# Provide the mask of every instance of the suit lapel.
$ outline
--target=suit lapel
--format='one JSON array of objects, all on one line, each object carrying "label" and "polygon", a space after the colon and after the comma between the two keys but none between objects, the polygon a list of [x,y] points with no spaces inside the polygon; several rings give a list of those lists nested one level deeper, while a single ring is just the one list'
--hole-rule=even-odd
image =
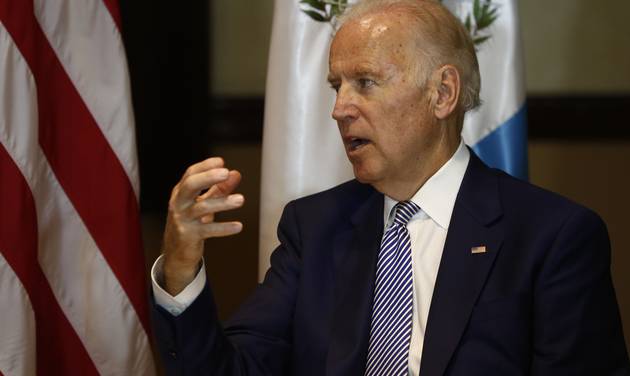
[{"label": "suit lapel", "polygon": [[[420,373],[423,376],[434,376],[443,375],[456,349],[467,324],[472,310],[500,248],[503,238],[503,233],[500,218],[502,212],[498,196],[498,183],[496,175],[479,160],[471,150],[471,158],[455,204],[433,294],[425,335]],[[474,253],[470,250],[475,247],[485,247],[485,252]]]},{"label": "suit lapel", "polygon": [[336,249],[334,253],[336,294],[334,304],[331,340],[326,365],[327,375],[359,375],[364,373],[367,356],[377,254],[379,249],[383,231],[383,196],[374,190],[372,195],[362,204],[352,217],[353,229],[348,233],[339,235],[346,240],[340,239],[336,244],[347,249]]}]

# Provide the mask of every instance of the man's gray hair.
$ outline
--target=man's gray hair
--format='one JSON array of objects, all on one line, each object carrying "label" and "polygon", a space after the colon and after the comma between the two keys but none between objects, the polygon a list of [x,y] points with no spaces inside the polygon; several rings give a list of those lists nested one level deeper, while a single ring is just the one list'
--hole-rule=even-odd
[{"label": "man's gray hair", "polygon": [[459,19],[437,0],[362,0],[350,6],[338,20],[337,25],[338,30],[347,22],[359,19],[368,14],[375,13],[399,12],[412,18],[415,22],[411,31],[417,39],[418,52],[423,56],[416,59],[417,78],[419,87],[425,86],[432,72],[446,64],[453,64],[457,69],[461,77],[461,92],[459,106],[465,112],[480,106],[480,76],[478,63],[473,42],[469,33]]}]

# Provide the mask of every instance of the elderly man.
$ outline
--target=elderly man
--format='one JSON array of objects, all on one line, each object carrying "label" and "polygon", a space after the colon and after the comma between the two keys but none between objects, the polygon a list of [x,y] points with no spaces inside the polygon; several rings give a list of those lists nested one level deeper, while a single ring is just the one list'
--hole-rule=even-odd
[{"label": "elderly man", "polygon": [[610,249],[604,223],[591,211],[484,165],[463,143],[460,136],[465,112],[479,105],[479,72],[473,45],[464,27],[439,2],[427,0],[373,0],[360,3],[348,12],[331,44],[328,80],[338,95],[332,115],[336,120],[356,179],[324,192],[291,202],[285,209],[277,231],[281,244],[274,252],[266,278],[225,327],[219,324],[210,288],[206,285],[201,257],[205,238],[235,234],[241,230],[241,223],[214,223],[214,213],[242,206],[244,197],[232,193],[240,181],[240,173],[226,169],[221,158],[211,158],[190,167],[172,193],[163,254],[154,267],[155,318],[159,345],[169,374],[256,375],[573,375],[627,375],[630,369],[609,269]]}]

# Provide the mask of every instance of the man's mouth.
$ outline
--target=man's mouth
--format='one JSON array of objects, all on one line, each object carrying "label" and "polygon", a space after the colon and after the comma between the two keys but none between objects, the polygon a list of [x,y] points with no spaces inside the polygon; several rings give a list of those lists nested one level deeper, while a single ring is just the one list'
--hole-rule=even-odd
[{"label": "man's mouth", "polygon": [[357,150],[370,142],[369,140],[356,137],[351,137],[348,144],[350,149],[348,150],[353,151]]}]

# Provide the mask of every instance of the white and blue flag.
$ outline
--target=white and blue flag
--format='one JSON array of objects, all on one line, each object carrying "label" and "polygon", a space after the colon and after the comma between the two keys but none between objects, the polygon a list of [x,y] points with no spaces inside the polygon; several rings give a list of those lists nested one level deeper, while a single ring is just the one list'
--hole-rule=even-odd
[{"label": "white and blue flag", "polygon": [[516,0],[444,0],[444,4],[462,20],[469,30],[476,44],[481,76],[481,91],[482,107],[467,114],[464,123],[463,137],[466,144],[471,145],[477,154],[486,164],[503,170],[512,175],[525,180],[528,176],[527,155],[527,123],[525,101],[524,61],[522,49]]}]

